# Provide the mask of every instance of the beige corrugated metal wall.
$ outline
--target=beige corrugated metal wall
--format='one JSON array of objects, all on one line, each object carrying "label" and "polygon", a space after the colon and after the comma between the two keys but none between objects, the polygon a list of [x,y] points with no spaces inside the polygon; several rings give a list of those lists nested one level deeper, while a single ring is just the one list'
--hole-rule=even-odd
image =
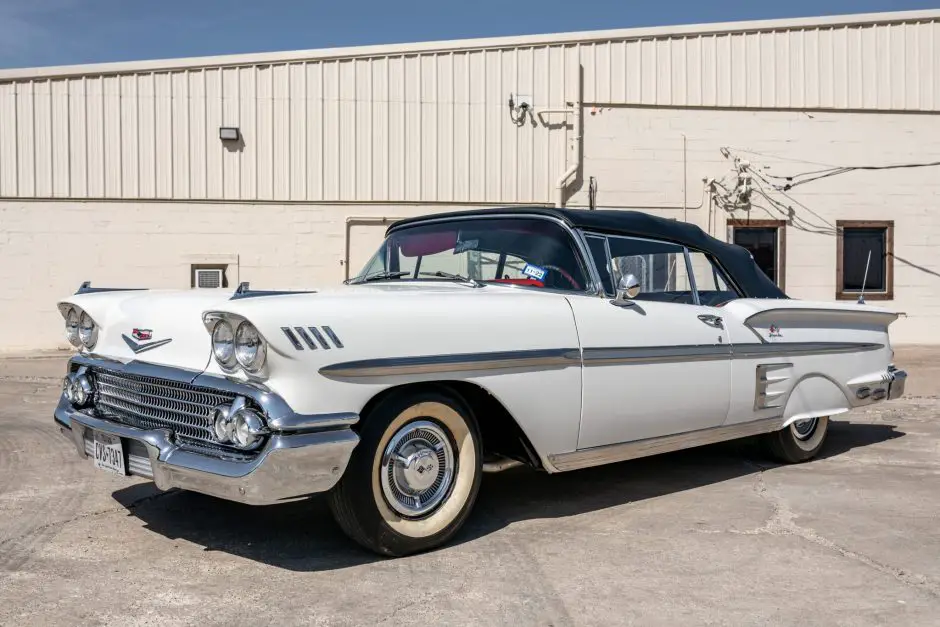
[{"label": "beige corrugated metal wall", "polygon": [[[548,116],[549,126],[532,123],[517,129],[508,124],[506,102],[510,92],[532,96],[536,107],[557,107],[578,97],[578,68],[583,66],[584,103],[682,107],[940,111],[940,17],[820,26],[738,28],[733,31],[643,37],[624,30],[621,37],[529,45],[524,37],[477,49],[448,49],[446,44],[431,52],[394,54],[160,71],[56,77],[0,82],[0,198],[89,198],[342,202],[524,203],[549,202],[552,183],[570,163],[573,131],[561,115]],[[245,145],[226,148],[218,139],[219,126],[240,126]]]}]

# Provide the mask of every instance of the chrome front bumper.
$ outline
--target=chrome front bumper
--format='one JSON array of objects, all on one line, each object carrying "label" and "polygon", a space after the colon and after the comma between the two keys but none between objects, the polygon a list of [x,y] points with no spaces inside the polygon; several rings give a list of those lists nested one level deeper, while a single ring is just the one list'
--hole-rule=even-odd
[{"label": "chrome front bumper", "polygon": [[[97,417],[92,409],[75,409],[63,395],[55,411],[55,419],[64,434],[72,439],[80,456],[89,458],[93,431],[121,438],[126,457],[125,467],[130,474],[152,479],[160,490],[180,488],[253,505],[272,504],[300,498],[331,489],[342,475],[359,438],[349,427],[359,417],[351,415],[307,416],[288,414],[286,404],[278,400],[278,414],[267,418],[272,431],[263,448],[253,457],[244,459],[222,453],[217,456],[188,449],[176,443],[171,429],[142,429]],[[271,405],[271,394],[266,393],[266,404]]]}]

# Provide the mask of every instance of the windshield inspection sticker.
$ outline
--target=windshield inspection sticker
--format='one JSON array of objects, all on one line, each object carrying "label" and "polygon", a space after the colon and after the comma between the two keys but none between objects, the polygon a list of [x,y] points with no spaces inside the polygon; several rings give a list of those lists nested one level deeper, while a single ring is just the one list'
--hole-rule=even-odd
[{"label": "windshield inspection sticker", "polygon": [[530,264],[526,264],[522,271],[524,275],[536,280],[541,281],[546,277],[547,271],[546,269]]},{"label": "windshield inspection sticker", "polygon": [[458,241],[454,248],[453,254],[459,254],[471,250],[476,250],[479,246],[479,239],[471,239],[471,240]]}]

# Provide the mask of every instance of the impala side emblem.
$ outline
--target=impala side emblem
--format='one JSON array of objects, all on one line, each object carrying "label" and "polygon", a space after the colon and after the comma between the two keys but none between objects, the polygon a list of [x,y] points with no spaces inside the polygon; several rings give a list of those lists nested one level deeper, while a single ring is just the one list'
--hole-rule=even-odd
[{"label": "impala side emblem", "polygon": [[783,336],[778,326],[772,324],[769,328],[769,338],[779,338]]},{"label": "impala side emblem", "polygon": [[323,326],[319,328],[315,326],[310,326],[306,327],[300,326],[290,327],[284,326],[281,330],[296,350],[304,350],[304,345],[311,350],[316,350],[319,348],[326,350],[332,349],[334,345],[338,350],[345,347],[335,332],[328,326]]},{"label": "impala side emblem", "polygon": [[132,351],[137,354],[151,350],[170,343],[173,339],[169,338],[145,343],[141,341],[152,339],[152,330],[146,329],[134,328],[132,331],[133,338],[123,333],[122,338]]}]

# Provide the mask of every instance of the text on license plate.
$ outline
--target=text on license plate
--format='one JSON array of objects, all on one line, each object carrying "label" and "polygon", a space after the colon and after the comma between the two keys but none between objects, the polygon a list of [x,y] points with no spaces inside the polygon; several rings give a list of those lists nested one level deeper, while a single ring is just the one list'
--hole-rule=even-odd
[{"label": "text on license plate", "polygon": [[122,442],[120,438],[96,432],[94,434],[94,451],[95,467],[122,475],[126,475]]}]

